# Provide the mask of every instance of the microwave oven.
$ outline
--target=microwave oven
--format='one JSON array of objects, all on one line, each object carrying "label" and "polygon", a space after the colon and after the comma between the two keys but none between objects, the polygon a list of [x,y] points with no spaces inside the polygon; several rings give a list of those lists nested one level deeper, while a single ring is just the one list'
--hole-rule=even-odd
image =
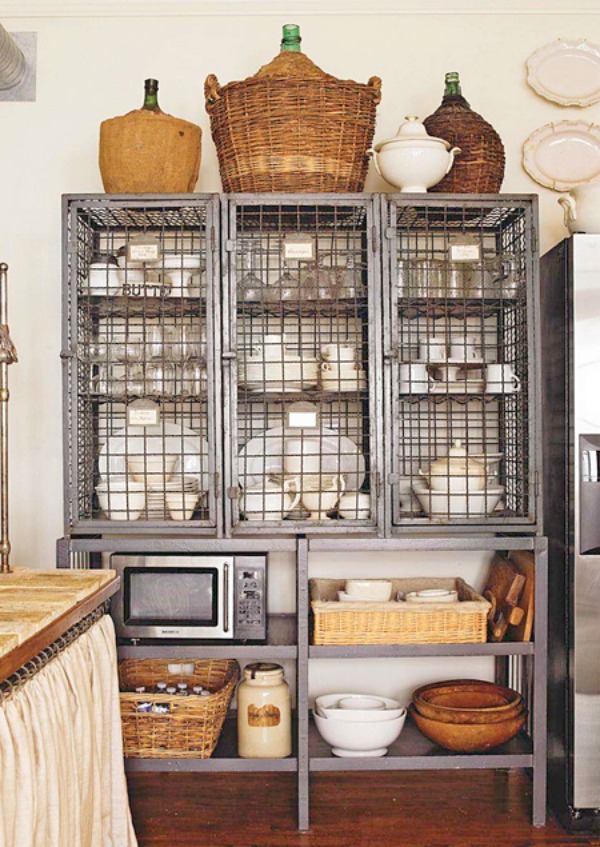
[{"label": "microwave oven", "polygon": [[248,640],[265,641],[266,635],[267,555],[166,555],[137,556],[112,554],[109,565],[121,578],[120,590],[113,599],[111,610],[118,637],[122,639],[173,639]]}]

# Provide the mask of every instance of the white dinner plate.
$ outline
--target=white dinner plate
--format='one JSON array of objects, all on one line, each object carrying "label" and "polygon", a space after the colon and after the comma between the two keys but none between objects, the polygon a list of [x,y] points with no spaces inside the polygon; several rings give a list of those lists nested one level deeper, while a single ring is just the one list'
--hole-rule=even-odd
[{"label": "white dinner plate", "polygon": [[568,191],[575,186],[589,182],[600,176],[600,126],[583,121],[562,121],[546,125],[532,133],[525,142],[523,148],[523,167],[534,180],[544,186],[560,192]]},{"label": "white dinner plate", "polygon": [[195,431],[173,422],[165,422],[158,426],[150,427],[134,426],[126,427],[107,439],[99,454],[98,465],[100,476],[104,479],[110,475],[123,476],[128,473],[126,456],[163,455],[178,457],[172,476],[182,475],[196,478],[201,485],[206,487],[208,482],[208,442]]},{"label": "white dinner plate", "polygon": [[363,454],[352,440],[331,429],[322,426],[320,430],[305,429],[286,429],[279,427],[265,431],[265,433],[252,439],[241,449],[238,459],[238,473],[240,484],[246,488],[261,484],[271,475],[284,475],[285,438],[297,439],[301,437],[306,441],[314,441],[320,448],[322,459],[321,473],[326,474],[344,474],[346,491],[359,491],[365,478],[365,462]]},{"label": "white dinner plate", "polygon": [[588,106],[600,100],[600,47],[589,43],[585,39],[565,40],[559,39],[538,49],[527,61],[528,83],[536,92],[546,99],[564,106]]}]

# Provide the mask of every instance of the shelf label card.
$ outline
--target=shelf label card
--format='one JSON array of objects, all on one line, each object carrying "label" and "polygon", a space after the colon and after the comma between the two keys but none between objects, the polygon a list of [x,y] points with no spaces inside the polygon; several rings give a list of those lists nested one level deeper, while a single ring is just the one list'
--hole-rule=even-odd
[{"label": "shelf label card", "polygon": [[310,411],[288,411],[288,426],[291,428],[316,428],[318,425],[318,413]]},{"label": "shelf label card", "polygon": [[315,257],[315,247],[314,240],[310,238],[305,238],[301,240],[297,239],[286,238],[283,245],[284,251],[283,259],[288,260],[313,261]]},{"label": "shelf label card", "polygon": [[136,407],[135,405],[131,405],[127,411],[127,421],[129,426],[158,426],[160,419],[159,407],[150,408]]},{"label": "shelf label card", "polygon": [[481,250],[479,244],[462,244],[459,243],[450,245],[450,261],[455,262],[479,262],[481,259]]},{"label": "shelf label card", "polygon": [[160,248],[158,243],[134,243],[130,242],[128,246],[128,261],[133,262],[157,262],[160,258]]}]

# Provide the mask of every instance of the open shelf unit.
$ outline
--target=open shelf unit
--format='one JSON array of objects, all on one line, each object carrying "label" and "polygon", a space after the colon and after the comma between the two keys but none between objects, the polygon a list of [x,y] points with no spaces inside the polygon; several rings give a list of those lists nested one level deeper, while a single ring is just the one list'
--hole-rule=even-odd
[{"label": "open shelf unit", "polygon": [[[270,615],[267,643],[154,642],[119,645],[122,658],[228,658],[294,662],[296,682],[293,756],[282,760],[243,760],[237,755],[235,721],[231,715],[211,759],[129,759],[127,770],[295,772],[297,777],[299,829],[310,826],[310,774],[319,770],[344,771],[524,767],[533,774],[533,823],[544,824],[546,789],[546,540],[541,537],[538,289],[535,197],[506,195],[249,195],[97,196],[65,197],[64,229],[65,537],[58,542],[59,567],[96,567],[101,554],[181,554],[290,553],[296,557],[296,607],[293,615]],[[387,552],[399,555],[410,552],[503,551],[520,549],[535,554],[535,639],[527,643],[310,646],[309,558],[314,553]],[[310,719],[309,665],[313,661],[377,658],[394,662],[427,657],[446,658],[450,676],[453,658],[489,657],[498,682],[519,687],[530,711],[524,732],[510,743],[486,754],[456,755],[435,747],[408,721],[400,737],[384,758],[338,759],[319,737]],[[103,514],[97,488],[102,478],[99,451],[119,451],[129,402],[140,394],[161,403],[163,419],[179,429],[181,463],[174,470],[184,484],[184,461],[190,460],[204,498],[189,520],[171,516],[166,493],[153,513],[114,521]],[[419,481],[418,470],[446,454],[457,438],[485,461],[501,455],[491,476],[503,487],[497,511],[449,508],[435,515],[408,497],[404,486]],[[182,297],[170,289],[151,294],[90,291],[87,279],[93,254],[111,252],[141,235],[159,238],[162,258],[151,273],[182,286],[164,258],[200,256],[195,296]],[[355,506],[346,517],[339,508],[290,506],[282,495],[273,511],[259,486],[295,475],[296,493],[335,491],[343,469]],[[479,350],[477,361],[460,360],[460,378],[432,362],[423,348],[442,336],[451,360],[453,344]],[[521,389],[495,391],[486,368],[511,366]],[[436,384],[432,390],[401,381],[401,365],[419,365]],[[317,411],[316,425],[290,426],[289,407],[305,410],[309,403]],[[456,242],[477,252],[468,266],[456,268],[450,249]],[[202,330],[194,353],[186,352],[180,325]],[[181,373],[191,360],[203,375],[192,391]],[[126,344],[132,341],[142,356],[133,364]],[[120,274],[139,276],[140,267],[124,267]],[[323,490],[323,474],[334,478]],[[357,508],[359,493],[369,506]]]}]

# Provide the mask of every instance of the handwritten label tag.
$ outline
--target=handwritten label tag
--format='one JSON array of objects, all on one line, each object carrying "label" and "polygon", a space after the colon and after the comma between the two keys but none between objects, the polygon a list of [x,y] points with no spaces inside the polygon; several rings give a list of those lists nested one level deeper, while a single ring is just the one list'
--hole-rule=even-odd
[{"label": "handwritten label tag", "polygon": [[479,262],[481,258],[481,249],[479,244],[451,244],[449,249],[450,251],[450,261],[455,262]]},{"label": "handwritten label tag", "polygon": [[152,408],[142,408],[132,405],[128,407],[127,414],[127,421],[129,426],[158,426],[160,419],[160,413],[158,407]]},{"label": "handwritten label tag", "polygon": [[160,249],[158,243],[134,243],[130,242],[128,245],[128,261],[133,262],[155,262],[159,260],[160,256]]},{"label": "handwritten label tag", "polygon": [[315,247],[313,239],[301,240],[296,240],[286,239],[283,244],[284,250],[284,259],[287,260],[313,261],[315,256]]}]

